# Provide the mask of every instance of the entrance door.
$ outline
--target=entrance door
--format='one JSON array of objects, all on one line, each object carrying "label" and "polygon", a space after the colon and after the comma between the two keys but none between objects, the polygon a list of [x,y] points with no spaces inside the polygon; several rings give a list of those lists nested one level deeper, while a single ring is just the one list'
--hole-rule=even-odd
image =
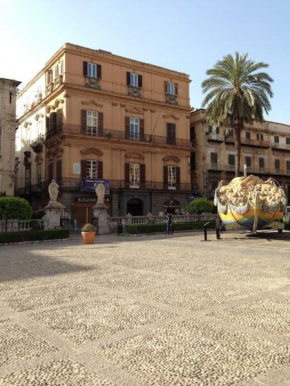
[{"label": "entrance door", "polygon": [[77,224],[78,228],[80,228],[87,223],[93,223],[93,211],[92,206],[93,208],[94,204],[77,203],[75,204],[74,219],[77,220]]},{"label": "entrance door", "polygon": [[127,213],[129,213],[133,216],[142,216],[143,214],[143,203],[140,199],[134,198],[133,198],[129,200],[127,204]]}]

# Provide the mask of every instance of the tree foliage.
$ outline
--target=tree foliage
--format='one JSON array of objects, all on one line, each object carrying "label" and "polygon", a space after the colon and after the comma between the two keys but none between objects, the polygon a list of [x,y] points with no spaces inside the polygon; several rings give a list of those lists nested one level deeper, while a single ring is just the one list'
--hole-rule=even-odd
[{"label": "tree foliage", "polygon": [[7,220],[11,219],[24,220],[28,220],[31,218],[32,214],[32,208],[27,200],[21,198],[15,197],[3,197],[1,198],[0,199],[0,220]]},{"label": "tree foliage", "polygon": [[198,214],[207,213],[211,213],[213,208],[213,205],[205,198],[197,198],[192,201],[189,204],[187,209],[189,213]]},{"label": "tree foliage", "polygon": [[273,96],[271,88],[271,84],[274,80],[265,72],[260,70],[268,67],[268,64],[261,62],[255,62],[249,59],[247,54],[240,55],[237,51],[235,56],[229,55],[225,56],[222,61],[218,61],[213,68],[207,71],[208,78],[202,82],[202,87],[203,91],[206,95],[203,101],[202,106],[206,108],[206,117],[211,124],[219,126],[221,122],[228,124],[235,129],[236,142],[236,176],[240,171],[241,133],[245,123],[251,124],[253,121],[262,122],[264,118],[263,113],[267,114],[271,108],[269,97]]}]

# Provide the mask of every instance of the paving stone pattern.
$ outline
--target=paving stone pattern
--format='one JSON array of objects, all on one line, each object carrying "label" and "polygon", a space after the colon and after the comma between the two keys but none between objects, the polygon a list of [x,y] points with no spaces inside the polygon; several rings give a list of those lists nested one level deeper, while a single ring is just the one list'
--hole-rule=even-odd
[{"label": "paving stone pattern", "polygon": [[211,242],[203,243],[201,234],[184,233],[171,236],[144,236],[130,237],[107,236],[97,237],[95,245],[83,245],[79,238],[59,242],[0,247],[0,386],[77,386],[112,385],[119,386],[144,385],[167,386],[175,385],[224,386],[229,385],[250,386],[261,385],[280,386],[290,385],[290,267],[289,240],[265,238],[249,239],[243,234],[228,233],[218,242],[210,232]]}]

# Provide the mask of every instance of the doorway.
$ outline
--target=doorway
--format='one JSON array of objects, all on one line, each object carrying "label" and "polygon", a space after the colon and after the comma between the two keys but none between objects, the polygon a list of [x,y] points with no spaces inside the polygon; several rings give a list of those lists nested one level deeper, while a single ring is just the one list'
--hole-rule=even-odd
[{"label": "doorway", "polygon": [[140,199],[134,198],[133,198],[129,200],[127,204],[127,213],[129,213],[133,216],[142,216],[143,214],[143,203]]},{"label": "doorway", "polygon": [[163,207],[164,209],[165,214],[170,214],[168,213],[175,214],[180,214],[180,203],[178,201],[173,199],[173,197],[171,197],[171,199],[165,202]]}]

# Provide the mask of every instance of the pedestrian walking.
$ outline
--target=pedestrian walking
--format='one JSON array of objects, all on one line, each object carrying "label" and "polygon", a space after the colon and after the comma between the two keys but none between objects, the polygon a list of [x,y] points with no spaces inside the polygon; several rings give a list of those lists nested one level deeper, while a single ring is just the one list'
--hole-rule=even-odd
[{"label": "pedestrian walking", "polygon": [[167,223],[167,234],[171,234],[172,236],[173,232],[172,219],[172,214],[170,213],[168,214]]}]

